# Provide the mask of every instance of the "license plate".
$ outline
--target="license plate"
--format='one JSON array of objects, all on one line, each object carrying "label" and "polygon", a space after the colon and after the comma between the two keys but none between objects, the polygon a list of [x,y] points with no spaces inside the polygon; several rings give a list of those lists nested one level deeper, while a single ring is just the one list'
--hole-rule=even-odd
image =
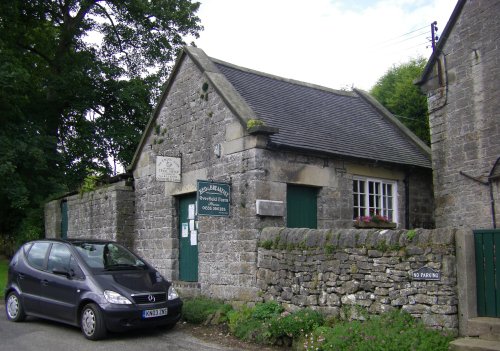
[{"label": "license plate", "polygon": [[166,308],[159,308],[161,309],[144,310],[142,313],[142,318],[152,318],[157,317],[164,316],[168,314],[168,309]]}]

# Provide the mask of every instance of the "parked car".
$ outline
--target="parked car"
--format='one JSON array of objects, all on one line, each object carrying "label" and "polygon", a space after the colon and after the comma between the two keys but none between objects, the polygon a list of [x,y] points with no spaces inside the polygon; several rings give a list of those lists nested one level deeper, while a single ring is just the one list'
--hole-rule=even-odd
[{"label": "parked car", "polygon": [[108,331],[123,331],[135,328],[159,326],[172,328],[181,316],[182,302],[170,282],[166,281],[161,274],[145,261],[124,247],[113,241],[81,240],[54,240],[48,239],[32,241],[22,246],[13,257],[9,265],[8,278],[5,294],[6,317],[13,322],[21,322],[28,316],[35,316],[80,327],[85,337],[92,340],[104,339]]}]

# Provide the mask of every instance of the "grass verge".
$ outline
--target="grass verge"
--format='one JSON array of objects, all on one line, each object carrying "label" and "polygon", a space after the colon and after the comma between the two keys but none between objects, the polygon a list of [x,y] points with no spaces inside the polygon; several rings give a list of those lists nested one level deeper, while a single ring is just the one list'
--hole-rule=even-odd
[{"label": "grass verge", "polygon": [[8,266],[9,262],[8,260],[2,257],[0,257],[0,299],[2,299],[3,301],[4,295],[4,291],[7,281]]}]

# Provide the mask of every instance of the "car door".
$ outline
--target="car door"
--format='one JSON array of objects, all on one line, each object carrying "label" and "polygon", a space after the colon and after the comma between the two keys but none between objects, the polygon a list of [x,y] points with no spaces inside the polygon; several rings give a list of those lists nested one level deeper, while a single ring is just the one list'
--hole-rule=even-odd
[{"label": "car door", "polygon": [[41,292],[43,303],[46,307],[45,313],[47,317],[72,323],[76,322],[76,312],[78,304],[78,299],[82,289],[83,275],[68,246],[62,243],[53,243],[47,261],[47,270],[43,273]]},{"label": "car door", "polygon": [[25,254],[25,261],[17,267],[17,282],[20,289],[24,307],[28,313],[41,313],[44,308],[40,303],[41,295],[41,277],[46,264],[46,256],[51,243],[48,242],[34,242]]}]

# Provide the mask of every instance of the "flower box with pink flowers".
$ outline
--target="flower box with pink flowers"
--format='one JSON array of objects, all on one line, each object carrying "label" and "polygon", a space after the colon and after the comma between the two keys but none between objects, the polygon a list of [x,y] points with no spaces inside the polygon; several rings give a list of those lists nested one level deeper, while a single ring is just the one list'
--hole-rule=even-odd
[{"label": "flower box with pink flowers", "polygon": [[353,223],[354,227],[359,228],[368,228],[389,229],[395,229],[398,225],[395,223],[390,221],[389,217],[379,215],[365,216],[361,216],[356,218]]}]

